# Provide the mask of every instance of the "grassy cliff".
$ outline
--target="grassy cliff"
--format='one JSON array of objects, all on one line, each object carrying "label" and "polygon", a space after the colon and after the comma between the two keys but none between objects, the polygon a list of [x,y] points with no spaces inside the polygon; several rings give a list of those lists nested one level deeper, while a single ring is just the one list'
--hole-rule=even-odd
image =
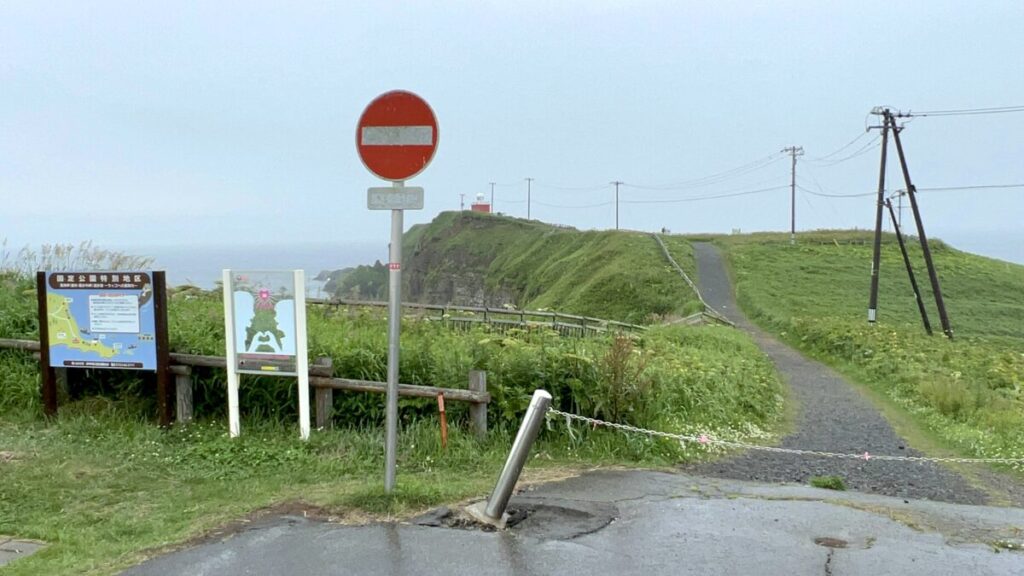
[{"label": "grassy cliff", "polygon": [[507,217],[467,212],[445,212],[429,224],[416,226],[406,233],[404,248],[407,259],[407,282],[409,298],[425,302],[500,306],[508,304],[527,309],[548,309],[637,323],[653,322],[667,317],[687,315],[700,309],[696,297],[668,264],[656,243],[648,234],[611,231],[581,231]]}]

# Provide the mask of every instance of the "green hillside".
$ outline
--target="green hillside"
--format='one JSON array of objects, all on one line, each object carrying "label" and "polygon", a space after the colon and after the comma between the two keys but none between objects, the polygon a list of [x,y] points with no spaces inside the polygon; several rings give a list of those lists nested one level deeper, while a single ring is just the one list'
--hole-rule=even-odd
[{"label": "green hillside", "polygon": [[[428,225],[414,226],[406,235],[403,248],[408,257],[406,285],[411,299],[435,303],[470,304],[452,298],[468,288],[478,287],[489,305],[511,304],[525,309],[547,309],[637,323],[657,322],[668,317],[688,315],[701,309],[696,297],[665,259],[655,241],[649,234],[611,231],[581,231],[507,217],[467,212],[445,212]],[[678,253],[689,254],[681,247]],[[452,285],[461,281],[465,286]]]},{"label": "green hillside", "polygon": [[1024,267],[962,252],[937,241],[931,246],[954,335],[952,342],[943,336],[919,245],[913,244],[909,249],[935,335],[925,335],[896,240],[887,235],[883,244],[877,324],[871,326],[866,320],[872,255],[872,237],[870,233],[841,231],[801,234],[796,246],[789,245],[788,234],[766,234],[720,238],[716,241],[728,251],[740,305],[755,321],[776,332],[801,349],[828,362],[902,406],[933,432],[966,452],[988,457],[1024,456]]},{"label": "green hillside", "polygon": [[[867,319],[873,235],[867,232],[838,231],[802,234],[798,246],[789,246],[787,235],[760,234],[727,238],[724,242],[730,252],[737,285],[737,295],[750,312],[775,322],[794,317],[834,318],[858,321]],[[978,338],[1020,344],[1024,337],[1024,267],[959,251],[939,241],[930,244],[955,337],[971,339]],[[878,320],[884,324],[919,329],[922,323],[895,236],[885,235],[879,276]],[[908,248],[933,329],[941,334],[939,318],[919,245],[914,241]]]}]

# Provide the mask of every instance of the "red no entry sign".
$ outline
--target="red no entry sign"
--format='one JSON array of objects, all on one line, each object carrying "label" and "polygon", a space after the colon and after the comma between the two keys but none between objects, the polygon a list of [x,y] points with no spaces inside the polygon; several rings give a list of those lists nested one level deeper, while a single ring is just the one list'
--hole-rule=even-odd
[{"label": "red no entry sign", "polygon": [[360,117],[357,127],[356,139],[357,149],[364,164],[372,173],[383,179],[395,181],[409,179],[421,172],[430,162],[436,150],[438,138],[438,128],[435,115],[426,101],[411,92],[396,90],[380,95],[369,104]]}]

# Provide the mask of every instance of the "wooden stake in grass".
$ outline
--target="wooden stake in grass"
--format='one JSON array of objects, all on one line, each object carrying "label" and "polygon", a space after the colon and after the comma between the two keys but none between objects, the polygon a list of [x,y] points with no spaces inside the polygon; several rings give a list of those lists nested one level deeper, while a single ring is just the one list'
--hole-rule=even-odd
[{"label": "wooden stake in grass", "polygon": [[447,424],[444,400],[444,395],[439,393],[437,397],[440,421],[441,439],[441,444],[443,449],[447,449],[448,428]]}]

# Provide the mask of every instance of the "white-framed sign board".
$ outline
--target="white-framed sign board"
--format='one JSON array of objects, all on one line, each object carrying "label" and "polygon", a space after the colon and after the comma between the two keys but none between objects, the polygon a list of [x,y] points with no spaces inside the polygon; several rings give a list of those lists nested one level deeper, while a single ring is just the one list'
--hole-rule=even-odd
[{"label": "white-framed sign board", "polygon": [[223,278],[230,437],[237,437],[240,433],[239,400],[238,394],[240,375],[249,374],[297,377],[298,386],[300,436],[307,440],[310,430],[309,387],[305,303],[305,280],[303,271],[256,271],[223,270]]}]

